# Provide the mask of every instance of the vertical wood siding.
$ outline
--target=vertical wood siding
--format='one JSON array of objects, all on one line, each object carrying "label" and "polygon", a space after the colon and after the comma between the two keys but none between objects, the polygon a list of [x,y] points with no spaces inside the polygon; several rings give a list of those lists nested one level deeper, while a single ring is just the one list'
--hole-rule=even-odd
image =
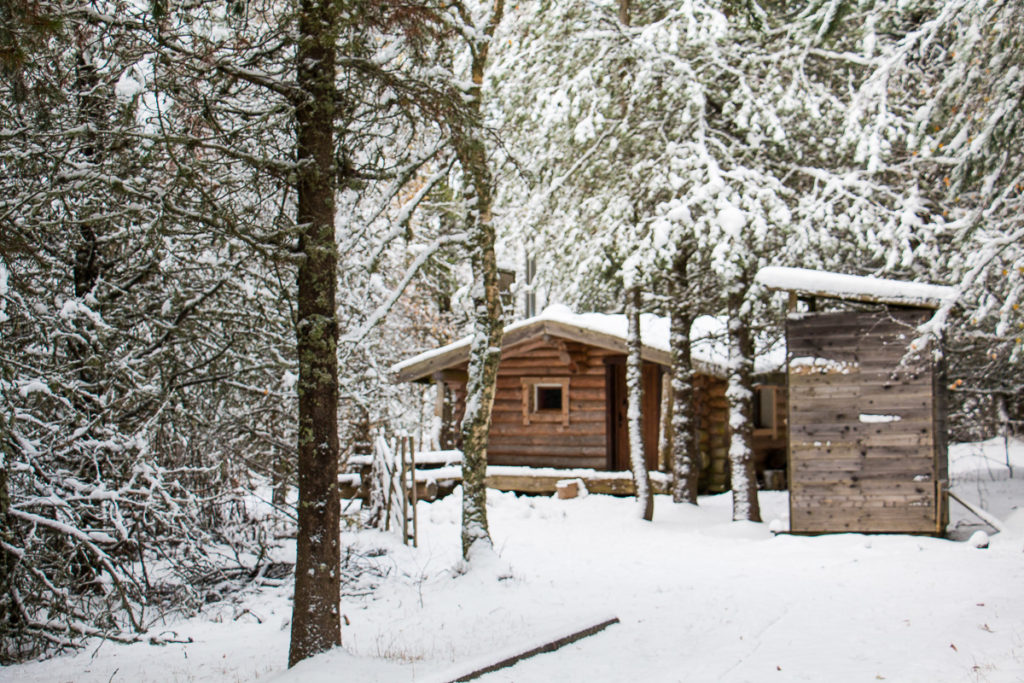
[{"label": "vertical wood siding", "polygon": [[945,450],[937,439],[934,367],[929,349],[909,349],[916,327],[929,317],[927,311],[894,308],[886,311],[827,313],[791,318],[787,324],[790,451],[789,456],[791,531],[801,533],[836,532],[889,532],[934,533],[942,531],[938,501],[945,467]]}]

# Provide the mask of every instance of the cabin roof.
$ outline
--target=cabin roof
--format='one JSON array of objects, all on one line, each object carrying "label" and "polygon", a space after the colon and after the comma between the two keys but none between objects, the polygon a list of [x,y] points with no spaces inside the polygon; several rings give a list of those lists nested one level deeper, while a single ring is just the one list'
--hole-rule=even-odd
[{"label": "cabin roof", "polygon": [[[550,306],[537,316],[513,323],[506,327],[502,345],[504,349],[547,335],[619,352],[625,354],[628,328],[626,316],[595,313],[575,314],[563,305]],[[401,382],[415,381],[431,376],[436,372],[468,364],[471,335],[448,345],[419,354],[392,366],[391,371],[394,380]],[[642,314],[641,319],[642,359],[664,366],[671,365],[668,319],[650,314]],[[694,369],[698,372],[719,377],[726,376],[726,360],[720,357],[722,344],[708,343],[702,345],[695,339],[692,353]]]},{"label": "cabin roof", "polygon": [[857,276],[800,268],[778,267],[765,267],[756,274],[756,281],[770,289],[794,292],[799,295],[824,297],[844,300],[932,309],[939,309],[943,304],[955,300],[960,294],[956,288],[923,283],[899,281],[872,277]]}]

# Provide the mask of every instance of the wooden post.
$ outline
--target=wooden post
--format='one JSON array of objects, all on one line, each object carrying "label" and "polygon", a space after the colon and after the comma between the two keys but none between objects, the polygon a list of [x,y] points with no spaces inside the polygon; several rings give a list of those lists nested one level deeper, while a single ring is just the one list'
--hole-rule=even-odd
[{"label": "wooden post", "polygon": [[400,471],[398,493],[401,499],[402,535],[402,544],[407,546],[409,534],[408,496],[406,490],[407,467],[406,466],[406,450],[408,437],[402,435],[399,440]]},{"label": "wooden post", "polygon": [[415,445],[410,436],[410,446],[411,480],[411,503],[412,509],[413,547],[418,547],[418,532],[417,503],[418,497],[416,475],[415,450]]},{"label": "wooden post", "polygon": [[384,503],[384,519],[385,521],[384,528],[385,532],[390,530],[390,524],[392,501],[392,475],[389,463],[386,455],[387,451],[387,445],[386,440],[382,436],[382,443],[384,447],[382,451],[383,474],[384,492],[385,490]]}]

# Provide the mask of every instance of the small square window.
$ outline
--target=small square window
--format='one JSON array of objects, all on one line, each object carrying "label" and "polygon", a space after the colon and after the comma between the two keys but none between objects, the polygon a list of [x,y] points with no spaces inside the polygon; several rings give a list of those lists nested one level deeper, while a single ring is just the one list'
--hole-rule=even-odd
[{"label": "small square window", "polygon": [[551,411],[556,411],[560,412],[562,408],[563,393],[561,385],[544,385],[538,384],[534,386],[534,412]]},{"label": "small square window", "polygon": [[541,422],[560,422],[567,427],[569,423],[569,377],[522,377],[521,381],[522,385],[522,407],[523,425],[529,425],[532,421]]}]

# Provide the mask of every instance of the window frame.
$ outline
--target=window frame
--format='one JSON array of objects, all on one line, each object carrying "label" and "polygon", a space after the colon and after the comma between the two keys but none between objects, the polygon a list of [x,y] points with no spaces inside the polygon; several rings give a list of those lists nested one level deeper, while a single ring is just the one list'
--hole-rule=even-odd
[{"label": "window frame", "polygon": [[[773,439],[777,437],[779,424],[778,395],[779,385],[769,384],[754,385],[753,408],[751,418],[753,435],[770,435]],[[764,424],[762,408],[764,391],[770,393],[771,418],[768,426],[758,426],[758,416]]]},{"label": "window frame", "polygon": [[[523,425],[529,425],[533,422],[559,422],[564,426],[569,426],[570,422],[569,399],[570,377],[521,377],[522,397],[522,413]],[[555,409],[537,410],[537,388],[556,388],[561,388],[561,409]]]}]

